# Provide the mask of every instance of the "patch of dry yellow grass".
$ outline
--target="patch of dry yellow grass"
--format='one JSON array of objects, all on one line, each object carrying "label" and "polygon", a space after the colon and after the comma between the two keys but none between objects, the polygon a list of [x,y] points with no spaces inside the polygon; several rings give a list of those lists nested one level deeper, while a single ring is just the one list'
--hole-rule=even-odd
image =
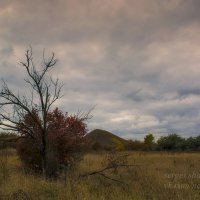
[{"label": "patch of dry yellow grass", "polygon": [[[191,200],[200,199],[200,154],[196,153],[162,153],[157,152],[153,153],[143,152],[125,152],[129,154],[127,162],[131,165],[140,165],[127,168],[122,168],[118,170],[118,173],[112,174],[108,174],[125,182],[122,184],[108,180],[98,176],[98,175],[85,178],[86,179],[77,179],[75,175],[68,178],[66,182],[62,180],[47,181],[42,178],[25,173],[21,167],[20,161],[13,150],[8,150],[7,153],[1,151],[0,158],[0,163],[4,162],[4,166],[7,170],[6,178],[2,174],[3,165],[0,165],[0,199],[9,199],[14,192],[21,189],[25,192],[34,200],[64,200],[68,199],[72,200],[76,199],[85,200],[137,200],[149,199],[167,200],[171,199],[184,200],[184,199]],[[81,174],[95,170],[101,169],[105,165],[106,153],[88,153],[83,159],[77,169],[77,173]],[[121,152],[117,154],[125,154]]]}]

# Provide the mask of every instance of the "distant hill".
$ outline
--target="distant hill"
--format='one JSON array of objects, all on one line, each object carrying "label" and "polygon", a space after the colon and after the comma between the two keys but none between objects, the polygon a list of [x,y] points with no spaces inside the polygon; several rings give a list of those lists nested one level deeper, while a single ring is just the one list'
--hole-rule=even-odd
[{"label": "distant hill", "polygon": [[119,136],[114,135],[114,134],[104,130],[98,129],[96,129],[88,133],[86,137],[90,139],[93,143],[92,148],[96,150],[100,149],[111,150],[122,150],[126,149],[127,144],[128,146],[128,141],[119,137]]}]

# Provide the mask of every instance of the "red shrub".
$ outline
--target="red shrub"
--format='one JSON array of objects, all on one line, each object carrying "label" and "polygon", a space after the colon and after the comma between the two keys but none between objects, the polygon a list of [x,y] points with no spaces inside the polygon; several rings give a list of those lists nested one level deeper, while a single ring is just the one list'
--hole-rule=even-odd
[{"label": "red shrub", "polygon": [[[77,115],[73,115],[69,116],[68,113],[62,114],[64,113],[57,108],[48,114],[48,121],[47,125],[48,129],[48,134],[47,161],[49,169],[49,174],[54,174],[57,170],[59,165],[62,164],[66,165],[70,163],[74,160],[76,156],[83,148],[87,143],[85,137],[84,137],[87,131],[87,126],[85,122],[85,118],[81,118]],[[32,119],[29,114],[25,115],[24,120],[22,120],[20,129],[22,129],[21,133],[23,137],[20,138],[17,142],[17,151],[23,164],[27,167],[36,171],[41,171],[41,153],[40,155],[41,147],[41,140],[40,123],[41,121],[38,115],[36,110],[32,112],[39,123],[35,123]],[[34,138],[30,137],[26,132],[23,132],[23,126],[27,126],[32,128]]]}]

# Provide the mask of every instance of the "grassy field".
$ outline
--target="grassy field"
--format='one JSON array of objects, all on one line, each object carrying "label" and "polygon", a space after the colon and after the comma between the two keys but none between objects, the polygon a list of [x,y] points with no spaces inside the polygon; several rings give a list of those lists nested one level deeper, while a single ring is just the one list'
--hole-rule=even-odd
[{"label": "grassy field", "polygon": [[[85,156],[75,171],[67,174],[67,179],[49,180],[45,180],[41,177],[32,175],[24,171],[14,150],[11,149],[7,150],[1,150],[0,155],[0,199],[20,199],[43,200],[99,200],[151,200],[155,199],[162,200],[169,200],[173,199],[186,200],[200,200],[200,154],[196,153],[162,153],[157,152],[153,153],[143,152],[122,152],[117,154],[130,154],[127,158],[128,164],[135,166],[121,168],[117,171],[108,171],[106,175],[113,178],[123,181],[123,183],[112,181],[104,178],[98,175],[91,176],[81,179],[77,178],[78,174],[82,174],[100,169],[105,165],[107,154],[105,153],[90,153]],[[21,197],[16,197],[21,195]]]}]

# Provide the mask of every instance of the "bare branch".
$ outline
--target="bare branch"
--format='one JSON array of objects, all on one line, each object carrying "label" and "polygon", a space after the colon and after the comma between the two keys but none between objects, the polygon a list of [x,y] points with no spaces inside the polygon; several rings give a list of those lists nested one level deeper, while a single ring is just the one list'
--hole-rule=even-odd
[{"label": "bare branch", "polygon": [[102,169],[91,172],[85,174],[79,175],[79,178],[85,178],[89,176],[95,175],[99,175],[105,178],[116,182],[123,183],[124,183],[123,181],[113,178],[105,174],[106,171],[111,170],[115,170],[119,168],[120,167],[137,167],[141,165],[131,165],[127,164],[125,160],[120,160],[125,158],[130,155],[127,154],[125,155],[119,156],[114,159],[112,159],[108,158],[108,162],[106,166]]}]

